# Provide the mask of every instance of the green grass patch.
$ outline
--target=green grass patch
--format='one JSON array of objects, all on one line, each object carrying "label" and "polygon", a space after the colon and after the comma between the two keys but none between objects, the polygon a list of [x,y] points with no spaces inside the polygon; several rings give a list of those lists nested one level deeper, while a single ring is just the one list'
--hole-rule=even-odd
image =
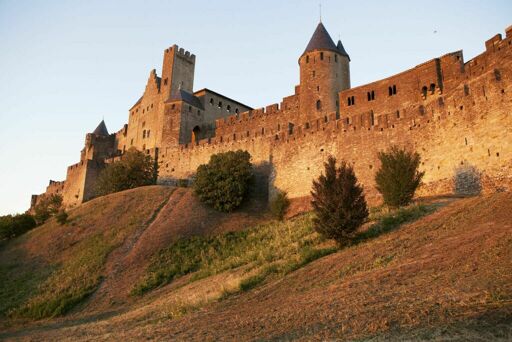
[{"label": "green grass patch", "polygon": [[[2,248],[11,248],[14,253],[19,253],[20,257],[10,257],[0,261],[0,314],[14,318],[38,319],[63,315],[81,303],[97,289],[102,280],[108,255],[138,228],[144,226],[155,217],[155,211],[160,210],[170,193],[156,188],[148,191],[134,192],[118,195],[113,200],[99,199],[70,211],[71,220],[76,226],[69,225],[61,226],[52,220],[15,240]],[[52,251],[51,263],[41,262],[23,254],[25,243],[36,247],[39,238],[53,241],[54,239],[59,241],[58,250]],[[74,234],[80,234],[77,238]]]},{"label": "green grass patch", "polygon": [[374,212],[369,218],[376,220],[376,223],[372,224],[368,229],[356,235],[353,241],[353,244],[361,243],[367,240],[375,238],[383,234],[391,232],[401,226],[402,224],[414,221],[435,211],[437,207],[434,205],[411,205],[413,206],[404,207],[394,211]]},{"label": "green grass patch", "polygon": [[288,221],[282,222],[276,221],[239,232],[232,232],[214,236],[202,237],[198,236],[179,240],[160,252],[152,261],[145,276],[137,283],[131,291],[132,295],[141,295],[157,287],[167,284],[184,275],[192,273],[191,281],[193,281],[243,266],[249,271],[269,265],[275,265],[250,278],[243,281],[240,287],[247,289],[264,281],[266,277],[273,273],[285,273],[298,268],[318,258],[336,250],[335,248],[324,249],[317,247],[326,242],[312,229],[312,214],[307,214]]},{"label": "green grass patch", "polygon": [[[244,266],[244,272],[253,273],[250,277],[243,279],[240,284],[240,291],[247,291],[261,284],[271,275],[284,275],[300,268],[313,261],[337,251],[338,247],[332,242],[327,242],[312,229],[313,214],[309,213],[285,222],[276,221],[242,231],[204,237],[198,236],[179,240],[161,251],[153,259],[146,273],[132,288],[131,294],[139,296],[154,289],[167,284],[184,275],[191,274],[190,282]],[[382,208],[373,211],[373,218],[377,221],[369,229],[355,236],[353,243],[357,244],[391,231],[397,228],[404,223],[413,221],[434,211],[434,206],[416,205],[393,211],[386,211]],[[392,260],[393,256],[385,256],[375,261],[374,267],[383,267]],[[261,269],[257,274],[251,271]]]}]

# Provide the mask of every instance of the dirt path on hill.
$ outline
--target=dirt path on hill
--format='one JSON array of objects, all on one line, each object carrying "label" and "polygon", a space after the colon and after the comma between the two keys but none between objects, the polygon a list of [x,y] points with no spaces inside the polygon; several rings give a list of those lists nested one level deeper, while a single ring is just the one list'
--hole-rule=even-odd
[{"label": "dirt path on hill", "polygon": [[123,309],[128,304],[133,303],[135,299],[130,296],[130,292],[134,284],[144,273],[151,261],[153,255],[181,237],[240,230],[254,225],[267,219],[264,214],[266,210],[266,193],[253,194],[252,199],[235,212],[230,214],[220,213],[200,203],[189,188],[177,188],[170,195],[155,211],[151,218],[133,234],[125,240],[123,244],[109,255],[106,265],[105,278],[99,288],[88,301],[76,309],[77,313],[84,309],[88,312],[98,313],[103,311]]}]

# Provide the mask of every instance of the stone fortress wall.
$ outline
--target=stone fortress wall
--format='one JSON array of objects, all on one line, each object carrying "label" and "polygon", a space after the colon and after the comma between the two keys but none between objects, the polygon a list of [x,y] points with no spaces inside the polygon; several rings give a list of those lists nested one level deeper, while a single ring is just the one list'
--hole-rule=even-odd
[{"label": "stone fortress wall", "polygon": [[99,148],[96,156],[82,156],[80,166],[71,166],[64,187],[64,200],[69,206],[90,199],[92,186],[105,158],[119,155],[132,146],[153,156],[159,164],[159,183],[172,183],[179,179],[192,177],[198,165],[208,162],[213,153],[242,149],[251,152],[253,164],[268,166],[271,190],[284,190],[297,203],[307,203],[312,181],[323,171],[323,162],[331,155],[352,163],[371,203],[379,202],[373,179],[378,166],[377,153],[395,145],[419,151],[422,158],[421,169],[426,172],[420,194],[436,195],[452,192],[455,169],[462,165],[476,167],[482,174],[483,188],[487,191],[512,189],[512,26],[506,30],[506,39],[498,34],[486,42],[486,51],[465,63],[461,51],[450,53],[388,78],[350,89],[349,57],[340,42],[334,46],[323,25],[319,24],[308,47],[299,60],[301,84],[295,87],[295,93],[283,99],[281,103],[254,109],[207,89],[192,93],[194,56],[175,46],[165,51],[162,79],[152,70],[143,96],[130,110],[128,124],[115,134],[107,135],[98,141],[112,141],[111,147],[92,143]]}]

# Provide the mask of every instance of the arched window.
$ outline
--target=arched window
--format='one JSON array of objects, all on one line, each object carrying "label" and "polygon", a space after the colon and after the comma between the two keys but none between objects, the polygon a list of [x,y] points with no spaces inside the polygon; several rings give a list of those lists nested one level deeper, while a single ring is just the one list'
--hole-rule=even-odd
[{"label": "arched window", "polygon": [[192,137],[191,142],[197,144],[199,142],[200,128],[199,126],[195,126],[192,131]]},{"label": "arched window", "polygon": [[316,108],[317,110],[321,110],[321,101],[319,100],[317,100],[316,104]]},{"label": "arched window", "polygon": [[238,114],[239,113],[239,109],[237,108],[235,108],[235,113]]},{"label": "arched window", "polygon": [[427,86],[423,86],[422,89],[422,94],[423,98],[426,98],[428,90]]},{"label": "arched window", "polygon": [[433,82],[430,86],[430,93],[433,94],[435,93],[435,87],[436,87],[434,83]]},{"label": "arched window", "polygon": [[214,104],[214,100],[212,97],[209,102],[211,106],[212,105]]},{"label": "arched window", "polygon": [[227,112],[231,112],[231,106],[229,105],[227,105]]},{"label": "arched window", "polygon": [[218,103],[218,108],[222,108],[222,103],[220,100]]}]

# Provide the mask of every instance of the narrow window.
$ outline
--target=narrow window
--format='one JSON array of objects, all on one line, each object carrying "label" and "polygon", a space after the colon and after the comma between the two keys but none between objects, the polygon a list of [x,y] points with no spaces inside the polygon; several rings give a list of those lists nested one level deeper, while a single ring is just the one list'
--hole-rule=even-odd
[{"label": "narrow window", "polygon": [[367,100],[370,101],[371,101],[371,96],[370,92],[367,92]]},{"label": "narrow window", "polygon": [[347,105],[350,106],[351,106],[351,98],[349,98],[351,97],[347,98]]},{"label": "narrow window", "polygon": [[466,83],[464,86],[464,92],[465,96],[468,96],[469,94],[469,87]]},{"label": "narrow window", "polygon": [[371,111],[370,116],[370,122],[371,126],[374,126],[374,115],[373,111]]},{"label": "narrow window", "polygon": [[400,112],[398,109],[396,112],[396,117],[399,118],[400,118]]},{"label": "narrow window", "polygon": [[423,86],[422,89],[422,95],[424,99],[426,98],[428,90],[427,86]]},{"label": "narrow window", "polygon": [[291,135],[293,134],[294,126],[294,124],[292,123],[288,123],[288,134]]},{"label": "narrow window", "polygon": [[214,100],[212,97],[209,102],[211,106],[212,105],[214,104]]},{"label": "narrow window", "polygon": [[314,69],[312,72],[312,76],[315,77],[316,73]]},{"label": "narrow window", "polygon": [[317,91],[320,91],[320,86],[317,86]]},{"label": "narrow window", "polygon": [[388,95],[391,96],[393,95],[392,91],[392,87],[390,87],[392,86],[388,87]]},{"label": "narrow window", "polygon": [[239,113],[239,109],[237,107],[235,110],[236,115],[237,114]]},{"label": "narrow window", "polygon": [[148,130],[146,136],[148,139],[150,136],[150,130]]},{"label": "narrow window", "polygon": [[164,85],[165,87],[168,83],[168,79],[166,77],[164,80]]},{"label": "narrow window", "polygon": [[355,98],[353,95],[351,98],[352,105],[355,105]]},{"label": "narrow window", "polygon": [[309,56],[306,56],[306,63],[309,63]]},{"label": "narrow window", "polygon": [[326,116],[324,116],[324,123],[327,123],[328,121],[328,117]]},{"label": "narrow window", "polygon": [[320,54],[320,59],[323,60],[324,58],[324,54],[322,51]]},{"label": "narrow window", "polygon": [[495,79],[496,81],[500,81],[501,79],[501,74],[499,70],[498,69],[494,69],[494,73]]},{"label": "narrow window", "polygon": [[146,130],[143,130],[143,138],[146,138]]},{"label": "narrow window", "polygon": [[218,108],[222,108],[222,103],[220,100],[218,103]]},{"label": "narrow window", "polygon": [[190,105],[188,108],[189,112],[193,111],[192,110],[192,107]]},{"label": "narrow window", "polygon": [[373,90],[371,92],[371,99],[374,100],[375,100],[375,94]]},{"label": "narrow window", "polygon": [[133,139],[131,139],[130,144],[131,145],[133,145]]},{"label": "narrow window", "polygon": [[265,134],[265,130],[263,126],[261,129],[261,134],[264,135]]},{"label": "narrow window", "polygon": [[231,112],[231,106],[229,105],[227,105],[227,112]]},{"label": "narrow window", "polygon": [[317,110],[321,110],[321,101],[319,100],[317,100],[316,104],[316,108]]},{"label": "narrow window", "polygon": [[432,96],[435,92],[435,87],[436,87],[434,83],[430,84],[430,93]]},{"label": "narrow window", "polygon": [[392,89],[393,87],[393,95],[396,95],[397,94],[397,90],[396,85],[393,85]]},{"label": "narrow window", "polygon": [[334,56],[335,57],[335,61],[337,64],[338,61],[336,53]]}]

